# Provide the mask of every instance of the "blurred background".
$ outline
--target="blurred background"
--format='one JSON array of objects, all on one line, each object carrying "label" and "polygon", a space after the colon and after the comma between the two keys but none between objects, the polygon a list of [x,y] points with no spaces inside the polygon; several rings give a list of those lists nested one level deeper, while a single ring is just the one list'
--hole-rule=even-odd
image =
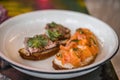
[{"label": "blurred background", "polygon": [[86,8],[85,4],[83,0],[0,0],[0,4],[5,8],[8,10],[8,15],[10,16],[14,16],[19,15],[19,14],[33,11],[38,10],[53,9],[58,9],[71,10],[78,11],[86,13],[88,11],[84,8]]},{"label": "blurred background", "polygon": [[[120,0],[87,0],[85,1],[86,5],[86,6],[89,12],[92,16],[96,17],[101,20],[105,22],[113,28],[116,32],[118,36],[120,39]],[[120,48],[117,53],[112,59],[113,60],[111,60],[117,74],[119,78],[119,80],[120,80]],[[119,38],[119,42],[120,42],[120,40]]]}]

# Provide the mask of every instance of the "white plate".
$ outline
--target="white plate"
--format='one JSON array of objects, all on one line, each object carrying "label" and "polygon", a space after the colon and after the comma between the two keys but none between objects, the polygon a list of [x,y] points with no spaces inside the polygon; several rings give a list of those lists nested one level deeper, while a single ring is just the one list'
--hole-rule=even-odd
[{"label": "white plate", "polygon": [[[61,10],[44,10],[42,11],[37,11],[25,14],[24,14],[11,18],[0,25],[0,56],[7,61],[13,65],[13,67],[14,67],[19,70],[30,75],[31,75],[44,78],[52,78],[56,79],[65,78],[69,78],[79,76],[87,73],[92,71],[102,64],[106,61],[111,59],[115,54],[117,52],[118,46],[118,38],[116,34],[112,28],[103,22],[95,18],[85,14],[78,12],[67,11]],[[44,28],[46,24],[51,22],[53,21],[63,25],[71,29],[71,32],[74,33],[76,29],[82,27],[90,29],[97,37],[101,46],[101,51],[97,57],[94,63],[91,64],[87,66],[80,68],[68,70],[54,70],[52,66],[52,61],[54,56],[49,58],[45,60],[37,61],[31,61],[22,59],[19,55],[18,50],[23,47],[24,47],[23,42],[25,37],[29,37],[34,35],[43,33],[45,32]]]}]

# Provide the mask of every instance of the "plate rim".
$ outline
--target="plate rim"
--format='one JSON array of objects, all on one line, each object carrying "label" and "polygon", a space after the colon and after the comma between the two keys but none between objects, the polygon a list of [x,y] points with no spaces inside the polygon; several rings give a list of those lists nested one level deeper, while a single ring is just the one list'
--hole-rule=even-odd
[{"label": "plate rim", "polygon": [[[53,10],[41,10],[30,12],[16,16],[9,19],[4,22],[0,25],[0,29],[1,27],[1,26],[5,24],[11,20],[12,20],[17,17],[20,17],[27,14],[33,14],[37,12],[47,12],[45,11],[50,12],[64,12],[65,13],[66,12],[72,14],[70,13],[75,13],[84,15],[89,17],[90,18],[97,20],[103,23],[108,26],[109,26],[109,28],[113,31],[117,39],[117,43],[118,43],[114,51],[113,55],[112,55],[102,63],[100,63],[94,66],[92,66],[88,68],[86,68],[83,70],[79,69],[81,70],[77,69],[72,70],[68,71],[64,71],[66,72],[62,71],[53,71],[55,72],[41,71],[39,69],[39,71],[35,69],[34,71],[33,68],[31,68],[27,69],[27,67],[21,64],[21,65],[16,62],[13,61],[9,59],[6,59],[4,55],[3,54],[1,58],[6,61],[12,65],[24,70],[26,70],[32,72],[38,73],[49,74],[67,74],[80,72],[88,70],[102,65],[107,61],[111,59],[117,52],[119,49],[119,38],[117,34],[113,29],[114,28],[110,27],[109,25],[98,19],[97,18],[90,15],[88,15],[80,12],[65,10],[57,10],[53,9],[55,10],[51,9]],[[0,54],[2,54],[1,51]],[[30,70],[31,69],[33,70]]]}]

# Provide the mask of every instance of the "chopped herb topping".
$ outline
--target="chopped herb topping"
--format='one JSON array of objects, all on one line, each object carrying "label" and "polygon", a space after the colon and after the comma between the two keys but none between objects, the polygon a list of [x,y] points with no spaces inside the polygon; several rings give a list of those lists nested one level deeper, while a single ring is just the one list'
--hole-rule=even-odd
[{"label": "chopped herb topping", "polygon": [[95,40],[91,37],[90,38],[91,43],[94,43],[96,45],[97,44]]},{"label": "chopped herb topping", "polygon": [[37,48],[42,47],[47,45],[48,41],[46,37],[42,35],[38,35],[34,36],[34,37],[29,39],[27,43],[29,47]]},{"label": "chopped herb topping", "polygon": [[57,24],[54,22],[52,22],[48,25],[51,27],[56,27]]},{"label": "chopped herb topping", "polygon": [[73,51],[77,51],[79,49],[77,48],[73,48]]},{"label": "chopped herb topping", "polygon": [[53,41],[57,40],[61,35],[57,30],[55,30],[53,31],[48,29],[47,32],[49,38]]},{"label": "chopped herb topping", "polygon": [[77,29],[78,32],[80,32],[80,34],[84,34],[84,33],[82,29]]},{"label": "chopped herb topping", "polygon": [[74,39],[70,41],[76,42],[80,41],[78,39]]},{"label": "chopped herb topping", "polygon": [[62,54],[59,53],[55,56],[62,58]]}]

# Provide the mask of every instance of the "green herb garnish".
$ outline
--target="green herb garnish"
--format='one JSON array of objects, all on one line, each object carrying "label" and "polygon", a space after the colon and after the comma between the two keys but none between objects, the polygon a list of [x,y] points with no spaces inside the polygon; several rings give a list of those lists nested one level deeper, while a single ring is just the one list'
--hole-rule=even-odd
[{"label": "green herb garnish", "polygon": [[73,51],[77,51],[79,49],[77,48],[73,48]]},{"label": "green herb garnish", "polygon": [[76,42],[80,41],[78,39],[74,39],[70,41]]},{"label": "green herb garnish", "polygon": [[46,37],[42,35],[38,35],[34,37],[29,39],[27,43],[29,47],[37,48],[42,47],[47,45],[48,41]]},{"label": "green herb garnish", "polygon": [[59,53],[55,56],[62,58],[62,54]]},{"label": "green herb garnish", "polygon": [[77,29],[78,33],[79,31],[81,35],[82,34],[84,33],[82,29]]},{"label": "green herb garnish", "polygon": [[51,27],[56,27],[57,24],[54,22],[52,22],[48,25]]},{"label": "green herb garnish", "polygon": [[91,37],[90,38],[90,42],[94,43],[96,45],[97,44],[95,40]]},{"label": "green herb garnish", "polygon": [[53,31],[48,29],[47,32],[48,35],[51,40],[54,41],[58,39],[61,35],[57,30],[55,30]]}]

